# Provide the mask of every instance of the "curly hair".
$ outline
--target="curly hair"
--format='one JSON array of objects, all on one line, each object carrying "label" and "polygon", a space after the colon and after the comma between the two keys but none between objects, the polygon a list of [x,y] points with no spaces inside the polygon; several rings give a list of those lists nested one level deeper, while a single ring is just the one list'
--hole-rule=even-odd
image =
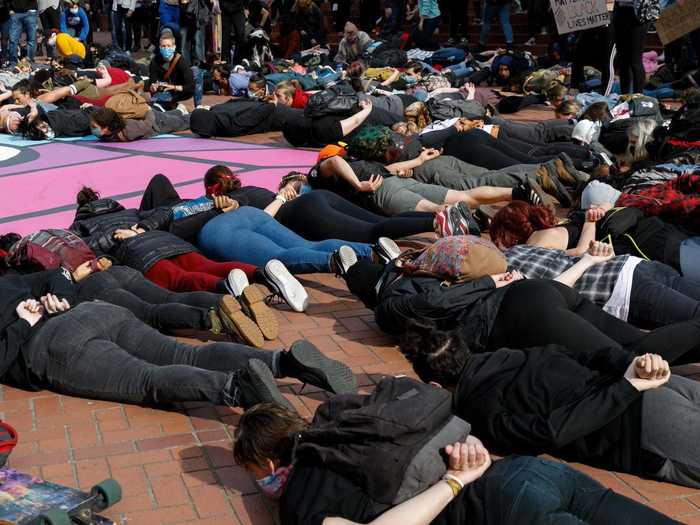
[{"label": "curly hair", "polygon": [[83,186],[81,190],[76,194],[76,200],[78,207],[82,207],[84,205],[96,200],[100,199],[100,194],[96,191],[89,187]]},{"label": "curly hair", "polygon": [[404,113],[405,120],[409,123],[414,123],[419,130],[423,129],[431,123],[430,115],[426,105],[420,101],[412,103],[405,108]]},{"label": "curly hair", "polygon": [[125,121],[118,113],[111,109],[107,108],[98,108],[90,114],[90,119],[101,127],[109,129],[112,134],[116,134],[124,130],[126,125]]},{"label": "curly hair", "polygon": [[493,218],[490,225],[490,235],[493,242],[499,247],[508,248],[520,244],[525,244],[531,235],[536,231],[553,227],[557,224],[555,215],[550,208],[543,206],[536,206],[520,201],[514,201],[499,210]]},{"label": "curly hair", "polygon": [[463,369],[471,357],[471,352],[462,332],[458,330],[443,330],[431,323],[421,323],[413,321],[407,328],[401,337],[399,345],[401,352],[411,363],[414,370],[421,380],[425,382],[436,382],[445,387],[453,387],[457,385]]}]

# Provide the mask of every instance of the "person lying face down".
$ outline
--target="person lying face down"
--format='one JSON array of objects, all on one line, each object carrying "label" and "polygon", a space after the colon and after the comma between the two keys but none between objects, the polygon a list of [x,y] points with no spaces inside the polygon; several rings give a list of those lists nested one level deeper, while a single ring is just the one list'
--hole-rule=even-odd
[{"label": "person lying face down", "polygon": [[[474,522],[500,524],[542,523],[563,518],[599,525],[612,522],[623,522],[631,517],[653,524],[671,524],[676,522],[654,510],[604,488],[592,479],[566,465],[524,456],[513,456],[493,462],[479,438],[471,434],[465,439],[447,445],[441,458],[446,463],[444,476],[431,484],[425,481],[436,477],[420,479],[426,486],[415,495],[395,503],[387,503],[372,487],[394,486],[397,479],[381,480],[391,472],[404,472],[408,458],[399,451],[391,451],[393,461],[363,469],[360,476],[353,476],[359,468],[351,466],[342,472],[334,468],[330,458],[348,462],[353,458],[353,436],[359,447],[368,446],[371,438],[362,435],[363,426],[350,418],[343,426],[342,446],[331,440],[322,445],[330,461],[311,460],[296,453],[299,445],[303,446],[309,424],[296,414],[282,407],[269,404],[260,404],[246,411],[237,425],[233,451],[235,461],[255,477],[263,494],[279,502],[279,515],[282,525],[354,525],[358,524],[389,525],[400,523],[406,525],[463,525]],[[377,446],[385,449],[400,445],[378,441]],[[402,414],[391,414],[396,423],[402,423]],[[411,434],[413,443],[421,433],[422,428]],[[360,403],[369,396],[351,396]],[[414,397],[415,404],[423,400]]]},{"label": "person lying face down", "polygon": [[[441,330],[433,324],[415,324],[401,339],[401,349],[423,381],[433,381],[453,391],[455,412],[470,422],[488,446],[502,454],[551,454],[569,461],[578,461],[604,468],[637,474],[696,488],[700,485],[700,464],[692,452],[699,428],[691,423],[700,411],[698,403],[700,390],[696,382],[671,374],[667,361],[655,354],[636,356],[613,347],[575,352],[556,344],[515,350],[506,348],[484,353],[472,353],[460,330]],[[698,327],[687,327],[692,333]],[[678,430],[668,432],[669,426]]]}]

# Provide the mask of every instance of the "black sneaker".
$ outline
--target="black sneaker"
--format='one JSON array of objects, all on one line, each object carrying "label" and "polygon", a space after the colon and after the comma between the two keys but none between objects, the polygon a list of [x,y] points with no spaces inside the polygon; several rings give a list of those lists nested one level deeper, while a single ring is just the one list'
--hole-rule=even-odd
[{"label": "black sneaker", "polygon": [[373,247],[373,249],[385,264],[396,259],[401,255],[401,250],[398,246],[392,239],[385,237],[381,237]]},{"label": "black sneaker", "polygon": [[231,375],[225,389],[224,398],[227,405],[232,407],[239,406],[246,409],[261,403],[274,403],[294,411],[293,407],[285,397],[281,394],[271,371],[265,363],[258,359],[250,359],[246,367],[235,371]]},{"label": "black sneaker", "polygon": [[357,385],[355,377],[351,369],[340,361],[333,360],[328,358],[309,342],[304,340],[300,340],[293,343],[287,352],[283,352],[280,357],[280,373],[285,376],[295,378],[303,382],[316,386],[334,394],[356,393]]},{"label": "black sneaker", "polygon": [[525,180],[512,189],[512,200],[517,200],[527,202],[534,206],[539,206],[544,204],[545,198],[545,193],[539,185],[533,178],[528,176]]},{"label": "black sneaker", "polygon": [[266,283],[274,295],[281,297],[294,311],[300,312],[304,312],[308,305],[309,299],[308,294],[301,283],[291,274],[281,261],[272,258],[264,267],[263,274]]},{"label": "black sneaker", "polygon": [[468,235],[481,236],[481,229],[479,226],[467,204],[463,202],[459,202],[455,207],[457,211],[460,215],[465,226],[465,230],[464,235]]},{"label": "black sneaker", "polygon": [[330,262],[331,272],[335,272],[336,276],[345,276],[348,270],[358,262],[357,254],[355,252],[350,246],[344,245],[332,253]]}]

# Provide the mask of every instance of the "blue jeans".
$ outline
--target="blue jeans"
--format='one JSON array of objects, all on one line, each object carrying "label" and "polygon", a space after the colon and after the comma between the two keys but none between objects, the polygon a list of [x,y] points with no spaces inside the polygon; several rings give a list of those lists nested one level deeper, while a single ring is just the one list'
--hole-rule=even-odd
[{"label": "blue jeans", "polygon": [[491,523],[507,523],[557,525],[630,525],[639,524],[650,525],[679,523],[654,510],[606,488],[588,476],[564,464],[525,456],[512,456],[496,462],[486,473],[483,478],[490,489],[486,492],[487,514],[491,519],[495,513],[500,513],[499,519],[488,520]]},{"label": "blue jeans", "polygon": [[132,46],[132,36],[130,20],[127,16],[128,9],[118,5],[116,10],[111,10],[112,26],[112,44],[125,51],[130,51]]},{"label": "blue jeans", "polygon": [[262,210],[251,207],[242,207],[235,211],[221,214],[207,223],[200,232],[198,238],[198,245],[205,255],[216,260],[225,261],[233,260],[250,263],[260,267],[265,265],[270,259],[279,259],[293,274],[324,272],[330,272],[331,253],[343,245],[351,246],[360,258],[371,258],[371,246],[363,243],[356,243],[338,240],[329,240],[314,242],[304,239],[282,225]]},{"label": "blue jeans", "polygon": [[194,106],[196,107],[200,105],[203,97],[204,87],[204,81],[205,71],[196,66],[192,66],[192,70],[195,81],[195,89],[193,97],[194,101]]},{"label": "blue jeans", "polygon": [[655,328],[700,317],[700,281],[695,280],[681,275],[673,268],[660,262],[650,261],[641,262],[635,269],[630,297],[630,312],[629,319],[631,323],[643,328]]},{"label": "blue jeans", "polygon": [[31,10],[26,12],[16,13],[10,16],[9,35],[10,35],[9,52],[9,60],[11,65],[17,64],[18,58],[18,48],[21,35],[24,30],[27,36],[27,56],[30,61],[34,61],[35,56],[37,21],[37,10]]},{"label": "blue jeans", "polygon": [[482,27],[479,39],[480,45],[485,45],[491,28],[491,21],[494,15],[498,13],[499,18],[507,44],[513,44],[513,30],[510,21],[510,14],[512,3],[508,2],[500,5],[490,4],[487,0],[484,5],[482,21]]},{"label": "blue jeans", "polygon": [[195,46],[194,58],[200,62],[205,62],[205,32],[204,27],[191,25],[186,23],[180,27],[182,54],[190,63],[192,63],[190,47],[193,39]]},{"label": "blue jeans", "polygon": [[700,282],[700,266],[697,261],[700,261],[700,237],[691,237],[682,242],[680,248],[680,265],[683,276]]}]

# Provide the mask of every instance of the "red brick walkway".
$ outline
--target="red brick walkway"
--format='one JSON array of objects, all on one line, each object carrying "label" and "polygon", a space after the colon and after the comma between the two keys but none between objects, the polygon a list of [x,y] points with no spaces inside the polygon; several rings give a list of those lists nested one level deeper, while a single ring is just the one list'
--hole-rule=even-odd
[{"label": "red brick walkway", "polygon": [[[115,477],[123,486],[124,500],[105,513],[119,523],[134,525],[187,524],[273,524],[273,507],[257,493],[253,480],[239,467],[234,465],[231,455],[231,435],[241,410],[192,404],[169,411],[73,398],[45,392],[29,392],[3,387],[0,414],[20,431],[20,442],[11,457],[11,465],[59,483],[86,488],[107,477]],[[390,338],[381,333],[374,322],[372,313],[351,297],[342,280],[328,275],[311,275],[303,280],[312,298],[307,315],[280,308],[281,334],[279,340],[270,344],[269,348],[278,348],[302,337],[308,338],[327,354],[351,365],[363,387],[370,386],[383,375],[410,371]],[[700,491],[640,479],[633,476],[580,467],[611,488],[689,523],[700,523]],[[301,413],[309,416],[326,395],[309,387],[301,394],[298,382],[283,382],[283,391]]]}]

